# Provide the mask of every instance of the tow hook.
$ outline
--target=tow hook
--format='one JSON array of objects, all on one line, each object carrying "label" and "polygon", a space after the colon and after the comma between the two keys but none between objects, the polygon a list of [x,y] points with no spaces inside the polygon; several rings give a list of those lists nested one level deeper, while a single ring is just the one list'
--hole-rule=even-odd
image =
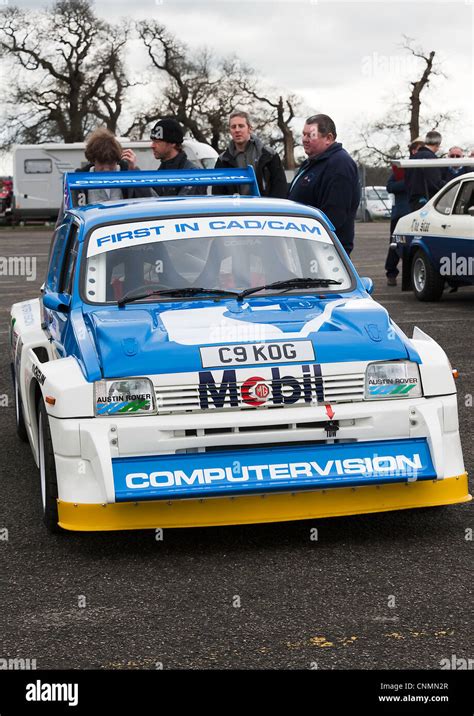
[{"label": "tow hook", "polygon": [[326,429],[327,438],[335,438],[336,434],[339,429],[339,421],[337,420],[330,420],[324,423],[324,425],[325,431]]}]

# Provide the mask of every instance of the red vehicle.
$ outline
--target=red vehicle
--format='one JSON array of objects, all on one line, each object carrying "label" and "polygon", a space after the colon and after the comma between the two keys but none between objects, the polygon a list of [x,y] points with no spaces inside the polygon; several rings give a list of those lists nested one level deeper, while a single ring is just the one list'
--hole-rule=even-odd
[{"label": "red vehicle", "polygon": [[8,222],[11,221],[11,214],[13,194],[13,182],[12,177],[0,177],[0,218]]}]

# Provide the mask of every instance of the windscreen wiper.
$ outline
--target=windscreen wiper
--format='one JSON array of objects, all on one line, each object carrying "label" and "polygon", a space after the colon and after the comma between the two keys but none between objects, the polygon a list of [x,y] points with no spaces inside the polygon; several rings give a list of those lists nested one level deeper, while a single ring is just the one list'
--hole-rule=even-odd
[{"label": "windscreen wiper", "polygon": [[326,287],[332,285],[340,285],[342,281],[332,279],[309,277],[305,277],[301,278],[295,278],[276,282],[246,289],[238,294],[237,298],[240,300],[247,296],[262,290],[266,289],[281,288],[285,289],[310,287],[315,286]]},{"label": "windscreen wiper", "polygon": [[166,296],[189,297],[197,295],[206,294],[225,296],[233,296],[238,297],[239,293],[234,291],[230,291],[223,289],[217,289],[198,287],[182,287],[178,288],[172,288],[155,290],[139,293],[135,293],[134,290],[128,292],[121,298],[117,302],[120,307],[127,303],[154,296]]}]

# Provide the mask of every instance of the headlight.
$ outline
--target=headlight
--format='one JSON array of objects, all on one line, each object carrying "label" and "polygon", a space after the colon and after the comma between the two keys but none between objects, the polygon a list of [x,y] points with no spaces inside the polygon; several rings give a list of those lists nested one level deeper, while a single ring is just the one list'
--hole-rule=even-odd
[{"label": "headlight", "polygon": [[128,378],[114,380],[103,380],[95,383],[95,412],[96,416],[156,414],[153,384],[148,378]]},{"label": "headlight", "polygon": [[367,366],[366,373],[365,399],[371,399],[401,398],[408,397],[420,397],[422,393],[418,364],[408,361],[396,361],[398,362],[376,363],[372,363]]}]

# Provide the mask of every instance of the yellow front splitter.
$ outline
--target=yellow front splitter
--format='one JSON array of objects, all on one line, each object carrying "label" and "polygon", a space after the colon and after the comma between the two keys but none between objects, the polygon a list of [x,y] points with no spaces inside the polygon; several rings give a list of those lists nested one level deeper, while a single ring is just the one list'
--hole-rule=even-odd
[{"label": "yellow front splitter", "polygon": [[468,491],[467,473],[457,476],[439,480],[357,487],[324,489],[291,493],[281,493],[246,496],[164,501],[127,502],[108,504],[76,504],[58,500],[59,525],[68,530],[87,531],[120,530],[230,525],[300,520],[463,503],[473,499]]}]

